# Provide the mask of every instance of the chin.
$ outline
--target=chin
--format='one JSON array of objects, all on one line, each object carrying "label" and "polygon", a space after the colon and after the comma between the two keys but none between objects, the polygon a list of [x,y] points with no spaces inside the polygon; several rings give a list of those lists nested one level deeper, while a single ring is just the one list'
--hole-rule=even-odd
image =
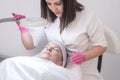
[{"label": "chin", "polygon": [[58,18],[62,17],[60,16],[62,15],[58,16]]},{"label": "chin", "polygon": [[56,15],[59,19],[61,16],[61,14]]},{"label": "chin", "polygon": [[44,55],[40,56],[41,58],[48,59],[50,57],[47,55]]}]

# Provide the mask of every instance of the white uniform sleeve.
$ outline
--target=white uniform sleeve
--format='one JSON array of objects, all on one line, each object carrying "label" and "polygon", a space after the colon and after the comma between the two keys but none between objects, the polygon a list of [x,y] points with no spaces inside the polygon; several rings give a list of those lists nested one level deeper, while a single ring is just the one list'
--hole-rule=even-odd
[{"label": "white uniform sleeve", "polygon": [[31,37],[32,35],[34,46],[37,47],[41,42],[41,44],[45,42],[47,42],[47,38],[45,33],[43,29],[31,29],[30,32]]},{"label": "white uniform sleeve", "polygon": [[106,47],[107,45],[107,44],[104,33],[103,26],[103,25],[99,19],[93,14],[90,22],[87,29],[87,33],[94,47],[95,46],[101,46]]}]

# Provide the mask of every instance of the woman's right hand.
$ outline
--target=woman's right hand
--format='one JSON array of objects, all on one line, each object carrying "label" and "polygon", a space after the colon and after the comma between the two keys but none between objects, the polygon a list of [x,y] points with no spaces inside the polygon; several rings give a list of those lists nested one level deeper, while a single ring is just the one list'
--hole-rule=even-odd
[{"label": "woman's right hand", "polygon": [[21,38],[24,46],[27,50],[31,50],[31,49],[35,48],[33,44],[32,36],[30,35],[29,30],[28,28],[23,27],[20,25],[20,21],[19,20],[22,19],[27,18],[23,15],[12,13],[13,17],[13,19],[18,20],[17,22],[16,23],[19,28],[19,29],[21,33]]},{"label": "woman's right hand", "polygon": [[[19,28],[19,29],[21,33],[25,33],[29,31],[29,29],[21,26],[20,23],[20,21],[17,21],[16,23]],[[13,17],[14,20],[18,20],[26,18],[24,15],[16,14],[17,13],[12,13]]]}]

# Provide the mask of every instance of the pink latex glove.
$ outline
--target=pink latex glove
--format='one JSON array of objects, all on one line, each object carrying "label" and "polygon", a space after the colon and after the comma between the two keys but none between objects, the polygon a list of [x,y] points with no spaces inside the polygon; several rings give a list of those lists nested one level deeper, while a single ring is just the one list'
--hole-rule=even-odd
[{"label": "pink latex glove", "polygon": [[70,56],[70,61],[73,63],[78,64],[82,64],[85,60],[86,62],[86,55],[83,53],[81,53],[73,52],[71,58]]},{"label": "pink latex glove", "polygon": [[27,18],[23,15],[12,13],[14,19],[17,20],[21,19],[25,18]]},{"label": "pink latex glove", "polygon": [[[21,26],[19,21],[15,23],[18,25],[18,26],[21,33],[25,33],[29,31],[29,29]],[[13,19],[18,20],[26,18],[24,15],[23,15],[12,13],[13,17]]]}]

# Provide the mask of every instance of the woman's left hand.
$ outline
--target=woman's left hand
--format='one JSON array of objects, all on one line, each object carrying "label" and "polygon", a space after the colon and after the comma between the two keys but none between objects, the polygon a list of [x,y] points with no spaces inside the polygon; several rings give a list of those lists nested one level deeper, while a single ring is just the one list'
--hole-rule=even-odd
[{"label": "woman's left hand", "polygon": [[78,64],[82,64],[85,60],[86,62],[86,54],[82,53],[73,52],[71,58],[70,56],[70,61],[73,63]]}]

